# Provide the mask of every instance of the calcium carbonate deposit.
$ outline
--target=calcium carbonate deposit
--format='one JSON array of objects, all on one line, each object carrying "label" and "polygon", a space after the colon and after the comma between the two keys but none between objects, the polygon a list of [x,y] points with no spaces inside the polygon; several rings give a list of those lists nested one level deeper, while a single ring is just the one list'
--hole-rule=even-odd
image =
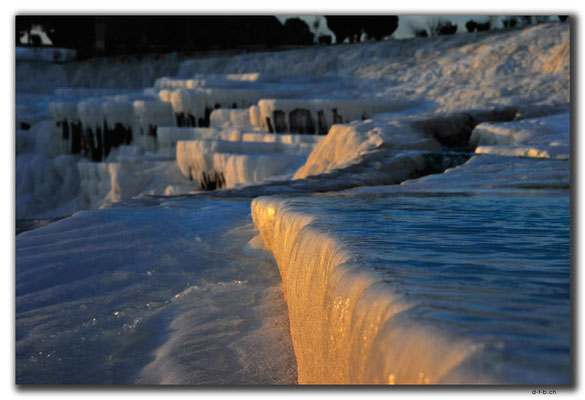
[{"label": "calcium carbonate deposit", "polygon": [[16,379],[18,384],[447,384],[565,384],[570,382],[570,90],[569,23],[550,22],[519,29],[220,56],[180,60],[175,56],[129,61],[103,59],[62,63],[38,62],[21,49],[16,64]]}]

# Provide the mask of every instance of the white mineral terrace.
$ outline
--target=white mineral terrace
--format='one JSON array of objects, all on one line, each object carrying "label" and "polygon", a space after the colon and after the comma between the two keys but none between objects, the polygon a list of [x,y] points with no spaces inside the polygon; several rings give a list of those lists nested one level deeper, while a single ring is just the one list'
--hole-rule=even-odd
[{"label": "white mineral terrace", "polygon": [[[568,331],[562,323],[525,332],[525,323],[541,322],[529,310],[568,324],[568,227],[571,154],[569,23],[545,23],[522,29],[284,50],[181,60],[174,55],[137,61],[96,60],[43,66],[21,59],[17,67],[16,120],[16,216],[18,220],[65,219],[17,235],[17,374],[22,380],[55,383],[314,384],[569,383]],[[480,308],[475,325],[444,310],[430,316],[424,310],[480,284],[479,297],[499,288],[512,296],[529,293],[500,314],[478,300],[464,300]],[[456,265],[448,243],[431,258],[426,241],[406,255],[399,251],[424,237],[440,241],[452,233],[460,234],[452,242],[469,246],[471,253],[456,261],[473,272],[466,282],[432,281],[431,267],[448,271]],[[499,250],[502,232],[483,211],[504,210],[511,239],[519,239],[524,254]],[[551,364],[529,361],[535,347],[523,347],[522,341],[552,351]],[[471,214],[478,218],[449,231],[441,218],[450,215],[459,223]],[[516,313],[507,326],[492,315]],[[513,217],[528,207],[525,227]],[[490,337],[481,342],[472,332],[476,327]],[[377,242],[377,233],[387,234],[387,242]],[[376,210],[368,202],[385,198]],[[481,264],[474,259],[493,249]],[[424,297],[427,288],[435,290],[430,301]],[[523,340],[507,342],[510,332]],[[544,232],[553,238],[539,243]]]},{"label": "white mineral terrace", "polygon": [[456,367],[474,351],[472,344],[461,341],[452,341],[440,332],[422,329],[414,322],[398,325],[391,319],[411,307],[407,300],[384,287],[374,271],[369,271],[356,265],[355,257],[344,249],[343,244],[329,233],[311,224],[319,218],[288,207],[286,201],[276,198],[258,198],[252,202],[252,216],[266,246],[274,255],[280,271],[291,324],[291,331],[298,368],[299,383],[304,384],[432,384],[458,381]]}]

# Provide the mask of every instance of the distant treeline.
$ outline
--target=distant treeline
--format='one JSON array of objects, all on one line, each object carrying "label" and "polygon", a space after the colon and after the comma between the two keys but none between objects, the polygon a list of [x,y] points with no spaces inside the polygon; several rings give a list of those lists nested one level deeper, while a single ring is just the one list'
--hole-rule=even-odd
[{"label": "distant treeline", "polygon": [[[285,46],[320,44],[332,44],[332,38],[328,35],[321,35],[316,39],[306,22],[298,18],[288,18],[283,25],[275,16],[79,16],[30,15],[16,17],[16,43],[21,46],[20,39],[23,35],[28,34],[28,45],[41,46],[41,38],[30,31],[36,26],[41,26],[55,47],[74,48],[82,58],[101,55],[153,52],[186,51],[202,51],[218,49],[267,49]],[[327,16],[326,21],[328,26],[335,35],[338,44],[348,38],[350,42],[358,42],[364,37],[371,40],[379,40],[392,34],[398,26],[398,16]]]},{"label": "distant treeline", "polygon": [[288,20],[283,25],[274,16],[16,16],[16,39],[18,44],[21,36],[28,32],[30,45],[40,45],[40,38],[29,33],[34,26],[41,26],[51,41],[53,46],[76,49],[81,57],[100,55],[152,52],[191,51],[222,49],[255,48],[272,48],[278,46],[313,44],[314,38],[307,24],[298,18]]},{"label": "distant treeline", "polygon": [[[454,34],[458,32],[458,26],[447,20],[443,20],[440,18],[429,18],[426,23],[426,26],[418,27],[411,24],[410,28],[415,37],[422,37],[448,35]],[[558,16],[508,16],[502,18],[501,22],[504,29],[522,28],[532,24],[537,24],[554,21],[558,18],[558,21],[563,22],[568,20],[570,16],[564,15]],[[488,17],[488,20],[478,21],[472,19],[467,21],[464,28],[470,33],[488,31],[496,28],[498,17]]]},{"label": "distant treeline", "polygon": [[[35,26],[40,26],[50,39],[53,46],[76,49],[79,58],[84,58],[99,55],[108,55],[155,52],[223,50],[232,49],[248,49],[259,50],[290,46],[321,44],[332,44],[333,38],[328,35],[320,35],[316,38],[306,22],[298,18],[289,18],[283,24],[274,16],[134,16],[82,16],[29,15],[16,17],[16,44],[21,46],[20,39],[25,33],[28,37],[28,45],[41,46],[41,37],[31,32]],[[352,43],[364,40],[381,40],[389,37],[397,30],[399,17],[390,15],[335,15],[325,17],[327,26],[335,35],[336,44],[348,41]],[[441,18],[429,18],[424,26],[410,26],[413,35],[418,37],[456,34],[458,25]],[[502,19],[503,28],[514,28],[551,20],[550,16],[509,16]],[[494,28],[494,20],[490,19],[482,21],[469,20],[465,25],[467,32],[486,31]],[[566,21],[569,16],[559,16],[557,20]],[[318,32],[319,20],[313,26]]]}]

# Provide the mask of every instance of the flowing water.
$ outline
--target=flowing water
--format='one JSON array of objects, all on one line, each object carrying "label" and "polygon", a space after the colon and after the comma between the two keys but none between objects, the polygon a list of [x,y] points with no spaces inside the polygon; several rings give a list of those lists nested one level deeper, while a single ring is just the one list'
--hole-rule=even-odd
[{"label": "flowing water", "polygon": [[246,243],[256,235],[251,221],[249,201],[235,199],[228,201],[175,201],[168,199],[157,202],[140,201],[103,210],[82,212],[44,227],[20,234],[16,242],[16,367],[17,383],[76,384],[292,384],[296,382],[296,367],[289,335],[288,320],[277,269],[270,255],[264,251],[251,248]]},{"label": "flowing water", "polygon": [[375,269],[393,293],[403,297],[413,305],[407,311],[409,319],[426,324],[424,329],[448,331],[456,338],[471,340],[480,351],[465,364],[498,382],[569,383],[570,375],[570,207],[568,191],[548,192],[511,195],[436,194],[426,193],[323,195],[286,199],[287,208],[318,218],[311,225],[340,241],[343,247],[356,255],[362,267]]}]

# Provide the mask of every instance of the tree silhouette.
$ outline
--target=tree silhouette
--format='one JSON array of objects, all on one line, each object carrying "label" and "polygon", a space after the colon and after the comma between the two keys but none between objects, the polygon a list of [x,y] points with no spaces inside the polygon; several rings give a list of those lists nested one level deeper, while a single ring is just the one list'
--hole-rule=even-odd
[{"label": "tree silhouette", "polygon": [[31,34],[29,39],[30,39],[32,45],[35,46],[40,46],[42,45],[42,41],[40,35],[36,34]]},{"label": "tree silhouette", "polygon": [[308,45],[313,44],[314,40],[314,36],[311,32],[307,23],[303,21],[299,18],[292,18],[286,20],[284,26],[284,40],[286,44],[297,45]]},{"label": "tree silhouette", "polygon": [[502,22],[505,28],[513,28],[517,25],[518,21],[517,18],[512,16],[513,17],[508,17],[502,20]]},{"label": "tree silhouette", "polygon": [[343,43],[347,38],[352,43],[361,39],[361,24],[358,16],[345,16],[342,15],[338,16],[325,16],[328,28],[335,34],[337,44],[338,43]]},{"label": "tree silhouette", "polygon": [[445,35],[452,34],[456,33],[457,29],[457,25],[454,24],[449,21],[445,21],[438,18],[433,18],[427,20],[428,33],[432,36]]},{"label": "tree silhouette", "polygon": [[330,45],[332,42],[332,37],[329,35],[320,35],[319,38],[319,44]]},{"label": "tree silhouette", "polygon": [[362,35],[365,33],[368,39],[380,40],[393,34],[398,26],[398,16],[326,16],[327,25],[331,31],[335,34],[337,43],[340,43],[347,39],[352,43],[361,41]]},{"label": "tree silhouette", "polygon": [[393,34],[396,30],[398,26],[398,16],[373,16],[369,17],[367,16],[365,17],[361,17],[363,31],[364,31],[369,39],[373,39],[378,41]]},{"label": "tree silhouette", "polygon": [[477,23],[477,31],[489,31],[491,27],[491,25],[490,21],[487,21],[483,23]]},{"label": "tree silhouette", "polygon": [[419,30],[415,30],[414,33],[416,37],[427,37],[429,36],[427,30],[423,29],[417,29]]},{"label": "tree silhouette", "polygon": [[446,22],[440,22],[437,28],[437,34],[440,35],[450,35],[456,33],[457,29],[457,25],[454,24],[448,21],[444,21]]}]

